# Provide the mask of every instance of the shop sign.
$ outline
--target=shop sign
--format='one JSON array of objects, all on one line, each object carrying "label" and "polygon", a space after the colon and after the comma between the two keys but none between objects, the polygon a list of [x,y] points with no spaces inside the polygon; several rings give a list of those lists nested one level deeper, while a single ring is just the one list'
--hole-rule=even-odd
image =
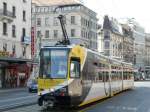
[{"label": "shop sign", "polygon": [[9,56],[9,52],[4,51],[0,51],[0,57],[8,57]]},{"label": "shop sign", "polygon": [[25,74],[26,73],[19,73],[19,76],[23,76],[24,78]]},{"label": "shop sign", "polygon": [[28,46],[31,42],[31,38],[26,36],[25,35],[23,42],[24,44],[28,44]]}]

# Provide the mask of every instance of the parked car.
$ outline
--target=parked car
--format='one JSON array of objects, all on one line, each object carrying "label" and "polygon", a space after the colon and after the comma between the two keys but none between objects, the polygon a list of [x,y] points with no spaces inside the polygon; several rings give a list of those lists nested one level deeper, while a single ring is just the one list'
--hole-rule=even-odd
[{"label": "parked car", "polygon": [[28,90],[30,92],[37,92],[38,88],[38,86],[37,81],[32,79],[33,80],[29,80],[27,84]]}]

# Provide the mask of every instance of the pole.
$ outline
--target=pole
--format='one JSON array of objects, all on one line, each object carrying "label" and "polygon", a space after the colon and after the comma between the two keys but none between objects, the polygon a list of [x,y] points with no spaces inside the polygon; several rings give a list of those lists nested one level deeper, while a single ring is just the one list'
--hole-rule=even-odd
[{"label": "pole", "polygon": [[64,23],[63,18],[65,17],[63,15],[59,15],[58,18],[60,21],[61,26],[63,33],[64,39],[63,44],[67,45],[71,44],[70,43],[67,33]]}]

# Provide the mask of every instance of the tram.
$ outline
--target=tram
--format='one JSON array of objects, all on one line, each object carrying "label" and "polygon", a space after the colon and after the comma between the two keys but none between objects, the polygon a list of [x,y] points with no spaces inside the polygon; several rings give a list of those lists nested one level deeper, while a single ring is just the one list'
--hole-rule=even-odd
[{"label": "tram", "polygon": [[[97,52],[84,47],[79,45],[71,45],[63,21],[63,15],[59,15],[58,18],[60,22],[63,32],[64,40],[59,42],[54,46],[45,46],[40,49],[40,64],[38,82],[38,93],[39,97],[38,102],[39,106],[52,106],[50,107],[56,106],[79,107],[107,97],[111,97],[115,94],[127,89],[132,89],[134,86],[134,82],[133,69],[132,64],[119,61],[105,56]],[[65,5],[58,8],[68,7]]]},{"label": "tram", "polygon": [[40,55],[40,68],[38,80],[38,93],[39,97],[38,102],[39,106],[59,106],[78,107],[94,102],[107,97],[110,97],[118,93],[127,89],[132,89],[134,86],[134,80],[133,69],[132,64],[119,61],[105,56],[95,51],[91,50],[79,45],[57,45],[55,46],[46,46],[41,48]]}]

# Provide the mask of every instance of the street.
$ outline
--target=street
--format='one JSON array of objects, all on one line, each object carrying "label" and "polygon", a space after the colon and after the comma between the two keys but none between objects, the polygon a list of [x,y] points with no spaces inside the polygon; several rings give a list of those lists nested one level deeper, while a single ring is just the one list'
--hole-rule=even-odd
[{"label": "street", "polygon": [[33,104],[37,102],[37,94],[35,93],[28,93],[28,92],[27,88],[22,88],[18,89],[14,89],[6,90],[1,90],[0,93],[0,111],[5,110],[12,108],[14,108],[24,105],[28,105]]},{"label": "street", "polygon": [[[149,101],[150,95],[150,82],[148,81],[144,82],[135,82],[135,89],[133,90],[126,91],[122,93],[118,94],[115,96],[111,98],[105,99],[107,100],[100,101],[91,105],[89,105],[85,107],[81,108],[77,110],[64,110],[64,112],[68,111],[69,112],[75,111],[86,112],[150,112],[150,99]],[[53,109],[49,110],[49,109],[44,110],[37,105],[36,104],[34,105],[30,105],[14,109],[12,109],[4,112],[7,112],[41,112],[54,112],[58,111],[62,112],[63,111]]]}]

